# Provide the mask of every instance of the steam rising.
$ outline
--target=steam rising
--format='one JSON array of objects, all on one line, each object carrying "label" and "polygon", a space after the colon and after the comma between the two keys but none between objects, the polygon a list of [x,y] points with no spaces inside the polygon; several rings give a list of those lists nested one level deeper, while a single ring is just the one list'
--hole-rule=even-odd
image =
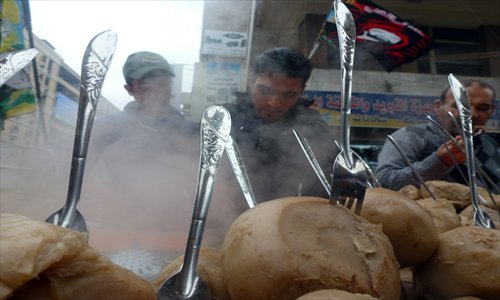
[{"label": "steam rising", "polygon": [[[176,134],[174,129],[160,131],[140,123],[115,124],[106,120],[96,120],[91,137],[79,208],[87,223],[89,231],[89,244],[118,264],[149,280],[153,280],[168,262],[183,254],[185,250],[194,204],[198,173],[200,143],[199,134]],[[19,182],[7,183],[13,189],[3,189],[6,184],[2,181],[1,211],[20,214],[42,221],[64,205],[67,193],[72,155],[72,140],[56,142],[57,138],[51,136],[50,151],[38,149],[27,151],[23,157],[24,170],[13,170],[15,176],[7,174],[6,178],[17,178]],[[239,145],[258,203],[284,196],[312,195],[308,187],[315,187],[323,193],[323,188],[313,172],[293,135],[290,128],[275,128],[271,131],[270,126],[260,130],[261,138],[258,146],[266,148],[271,142],[277,151],[254,152],[255,145]],[[211,204],[206,222],[203,247],[219,248],[231,223],[248,208],[225,155],[221,160]],[[319,160],[332,159],[333,135],[325,127],[324,144],[313,138],[309,141]],[[279,162],[278,166],[262,164],[262,155],[270,161]],[[2,154],[3,165],[9,164],[9,155]],[[297,127],[307,137],[311,134],[304,128]],[[321,150],[320,144],[328,145]],[[325,174],[329,174],[330,170],[324,169]],[[282,151],[291,155],[281,155]],[[2,168],[2,173],[9,169]]]},{"label": "steam rising", "polygon": [[[95,137],[99,135],[101,129],[96,121],[91,138],[79,208],[86,220],[89,228],[89,244],[101,252],[108,253],[130,249],[143,249],[170,253],[170,260],[184,251],[194,204],[199,160],[199,136],[195,134],[185,138],[178,136],[160,136],[156,131],[149,134],[131,132],[129,128],[114,127],[120,139],[112,141],[105,147],[98,149]],[[34,169],[26,172],[15,170],[19,182],[3,183],[16,188],[2,190],[1,211],[25,215],[40,220],[45,220],[50,214],[64,205],[66,199],[72,152],[72,141],[67,140],[59,144],[51,144],[52,151],[45,153],[38,149],[31,151],[23,157],[25,169]],[[236,217],[246,209],[246,205],[225,157],[223,157],[215,185],[215,189],[208,215],[203,246],[219,247],[227,228]],[[2,155],[2,159],[8,163],[9,158]],[[7,172],[3,167],[1,172]]]}]

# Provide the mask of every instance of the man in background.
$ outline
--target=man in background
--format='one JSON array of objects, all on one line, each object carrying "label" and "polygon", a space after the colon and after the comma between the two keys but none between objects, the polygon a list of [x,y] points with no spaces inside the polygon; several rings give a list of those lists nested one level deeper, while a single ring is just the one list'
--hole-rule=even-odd
[{"label": "man in background", "polygon": [[[123,112],[97,119],[93,130],[89,147],[89,168],[85,178],[81,204],[83,212],[91,225],[90,243],[101,251],[127,253],[132,249],[160,250],[168,257],[162,257],[161,261],[172,259],[184,252],[194,205],[200,152],[199,124],[190,121],[179,111],[170,104],[172,81],[174,74],[167,60],[157,53],[142,51],[129,55],[123,67],[125,88],[134,100],[126,105]],[[242,211],[232,207],[245,202],[238,202],[226,195],[231,187],[226,187],[224,182],[219,180],[216,184],[214,195],[205,233],[204,244],[213,247],[219,247],[229,225]]]},{"label": "man in background", "polygon": [[313,171],[294,136],[292,129],[299,131],[310,143],[325,173],[331,170],[334,147],[333,142],[334,138],[329,132],[328,126],[320,118],[320,113],[308,107],[312,104],[307,103],[302,97],[312,70],[311,62],[299,51],[289,48],[275,48],[266,51],[257,57],[249,80],[248,93],[238,95],[236,102],[223,105],[230,111],[232,119],[232,134],[241,150],[244,162],[249,173],[249,177],[258,202],[264,201],[286,196],[308,195],[328,197],[319,180]]},{"label": "man in background", "polygon": [[[411,161],[413,166],[424,180],[443,180],[465,184],[461,174],[455,165],[457,163],[468,181],[466,167],[462,164],[466,163],[466,156],[461,148],[464,144],[459,135],[460,129],[456,127],[448,112],[452,113],[454,117],[458,120],[458,110],[451,90],[448,85],[442,92],[439,99],[434,100],[434,108],[438,122],[453,136],[460,146],[451,141],[431,122],[414,125],[399,129],[391,135]],[[478,180],[478,184],[492,188],[499,185],[500,175],[500,151],[498,143],[491,137],[484,133],[484,126],[494,112],[496,92],[488,83],[478,80],[470,80],[462,83],[468,94],[471,106],[471,114],[474,131],[477,134],[474,139],[475,155],[479,162],[479,165],[492,180],[494,184]],[[413,175],[410,169],[390,141],[386,140],[382,150],[379,154],[376,175],[383,187],[397,190],[407,185],[420,186],[419,181]]]},{"label": "man in background", "polygon": [[93,143],[95,147],[100,148],[123,140],[148,138],[156,140],[172,139],[172,142],[167,142],[163,145],[170,148],[179,148],[174,139],[181,135],[192,134],[198,130],[198,126],[184,117],[182,113],[170,105],[171,96],[172,80],[175,76],[169,63],[160,55],[146,50],[129,55],[123,67],[123,74],[126,83],[124,87],[134,100],[126,105],[123,112],[98,120],[93,135]]}]

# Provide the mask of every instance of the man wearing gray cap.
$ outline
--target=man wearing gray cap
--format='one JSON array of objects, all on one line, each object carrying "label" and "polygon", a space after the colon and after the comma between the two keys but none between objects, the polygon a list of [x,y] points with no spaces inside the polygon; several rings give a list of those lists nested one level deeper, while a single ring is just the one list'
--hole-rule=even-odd
[{"label": "man wearing gray cap", "polygon": [[172,79],[175,75],[166,59],[158,54],[151,52],[143,51],[129,55],[123,67],[123,73],[126,83],[124,87],[130,95],[134,97],[135,101],[128,104],[125,110],[136,110],[136,113],[149,115],[152,117],[160,117],[166,115],[170,111],[175,112],[175,109],[169,105],[171,94],[171,89]]},{"label": "man wearing gray cap", "polygon": [[94,145],[97,148],[101,148],[124,139],[131,139],[136,135],[142,139],[149,135],[152,141],[169,137],[174,133],[192,133],[197,130],[197,126],[185,118],[182,113],[170,105],[171,95],[172,79],[175,75],[170,65],[165,58],[155,52],[141,51],[129,55],[123,67],[123,74],[126,83],[124,87],[134,100],[126,105],[123,112],[96,121]]},{"label": "man wearing gray cap", "polygon": [[[88,199],[81,201],[89,207],[88,218],[97,222],[105,228],[127,228],[152,230],[161,228],[160,221],[172,217],[171,201],[184,201],[175,205],[179,216],[190,215],[192,198],[184,196],[191,195],[196,178],[197,164],[192,162],[199,158],[199,126],[189,120],[178,110],[170,105],[172,80],[175,75],[167,60],[157,53],[142,51],[129,55],[123,66],[123,73],[125,81],[124,87],[134,100],[127,104],[122,112],[96,119],[89,146],[88,174],[82,195]],[[182,214],[183,204],[186,212]],[[172,225],[172,230],[179,229]]]}]

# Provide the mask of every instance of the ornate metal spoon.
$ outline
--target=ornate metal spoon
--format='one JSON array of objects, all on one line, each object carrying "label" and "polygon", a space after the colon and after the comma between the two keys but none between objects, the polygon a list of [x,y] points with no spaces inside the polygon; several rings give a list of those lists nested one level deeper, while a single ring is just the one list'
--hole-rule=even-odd
[{"label": "ornate metal spoon", "polygon": [[80,199],[81,190],[87,153],[92,126],[103,83],[116,48],[117,35],[111,31],[106,31],[99,34],[92,39],[88,45],[83,58],[81,79],[80,94],[76,128],[73,151],[67,198],[63,208],[50,215],[46,221],[60,226],[69,228],[81,232],[88,237],[88,231],[86,222],[82,214],[77,210],[77,206]]},{"label": "ornate metal spoon", "polygon": [[489,228],[494,228],[494,225],[490,217],[484,212],[483,212],[478,203],[478,199],[476,179],[473,139],[470,102],[466,91],[458,80],[450,72],[448,78],[451,88],[459,113],[464,139],[465,149],[467,160],[470,189],[472,204],[475,212],[474,216],[475,224],[481,226]]},{"label": "ornate metal spoon", "polygon": [[227,155],[229,161],[234,174],[249,208],[253,208],[257,203],[246,169],[244,165],[242,156],[235,140],[229,135],[228,141],[226,145],[225,151]]},{"label": "ornate metal spoon", "polygon": [[207,285],[198,274],[196,269],[208,210],[221,157],[222,156],[228,140],[231,127],[231,120],[230,113],[224,108],[220,106],[210,106],[205,111],[201,123],[201,150],[197,189],[194,208],[189,235],[184,258],[184,262],[180,272],[167,279],[160,287],[157,292],[158,300],[169,299],[211,299],[211,295]]},{"label": "ornate metal spoon", "polygon": [[30,62],[31,62],[38,52],[38,50],[34,49],[27,49],[13,52],[7,54],[0,59],[0,86],[1,86],[22,69]]}]

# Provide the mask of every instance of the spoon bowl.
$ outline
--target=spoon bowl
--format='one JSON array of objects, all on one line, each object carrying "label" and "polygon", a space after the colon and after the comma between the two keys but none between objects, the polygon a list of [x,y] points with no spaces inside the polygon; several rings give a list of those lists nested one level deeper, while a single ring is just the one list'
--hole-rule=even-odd
[{"label": "spoon bowl", "polygon": [[77,231],[84,235],[84,236],[88,241],[88,231],[87,224],[85,220],[83,215],[76,209],[74,213],[70,213],[70,218],[66,223],[62,219],[64,207],[55,212],[46,219],[46,222],[59,225],[63,227],[70,228],[73,230]]}]

